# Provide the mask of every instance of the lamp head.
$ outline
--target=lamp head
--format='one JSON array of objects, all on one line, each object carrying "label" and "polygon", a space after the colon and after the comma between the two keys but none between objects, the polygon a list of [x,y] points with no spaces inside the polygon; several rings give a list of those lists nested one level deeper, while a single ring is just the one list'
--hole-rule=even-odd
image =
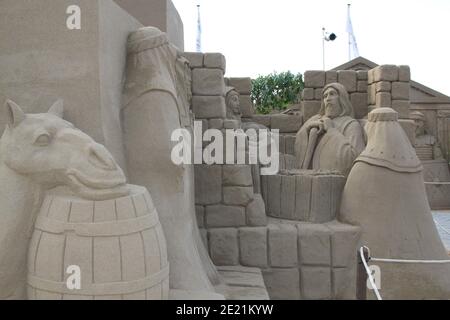
[{"label": "lamp head", "polygon": [[324,38],[324,40],[328,41],[332,41],[336,40],[337,36],[335,33],[325,33]]}]

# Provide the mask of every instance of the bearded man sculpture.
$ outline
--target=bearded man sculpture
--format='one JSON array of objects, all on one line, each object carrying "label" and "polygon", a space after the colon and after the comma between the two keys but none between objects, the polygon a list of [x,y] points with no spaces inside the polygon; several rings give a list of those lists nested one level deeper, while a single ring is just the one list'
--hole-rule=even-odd
[{"label": "bearded man sculpture", "polygon": [[347,176],[356,157],[362,152],[365,147],[365,139],[362,127],[354,117],[354,112],[347,92],[343,85],[336,83],[330,83],[323,90],[323,97],[320,111],[318,115],[314,116],[305,123],[296,136],[295,149],[297,167],[301,169],[326,170],[336,170]]},{"label": "bearded man sculpture", "polygon": [[424,114],[418,111],[410,112],[410,119],[414,120],[416,126],[416,130],[415,147],[417,155],[420,160],[443,160],[444,158],[439,144],[435,136],[430,134],[429,133],[426,128],[426,119]]}]

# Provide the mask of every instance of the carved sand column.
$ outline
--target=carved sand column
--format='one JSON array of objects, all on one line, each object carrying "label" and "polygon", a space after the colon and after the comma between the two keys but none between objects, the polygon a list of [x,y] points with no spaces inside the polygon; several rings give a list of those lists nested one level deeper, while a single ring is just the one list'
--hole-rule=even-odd
[{"label": "carved sand column", "polygon": [[191,91],[182,86],[181,72],[177,73],[177,63],[180,71],[180,65],[184,60],[178,57],[177,51],[168,41],[165,34],[155,28],[150,27],[141,29],[130,36],[128,45],[127,76],[124,93],[123,119],[124,123],[124,137],[130,180],[133,183],[146,186],[152,195],[166,235],[169,261],[171,266],[170,275],[170,289],[215,292],[209,278],[218,280],[215,270],[201,242],[195,215],[194,198],[193,165],[175,165],[171,160],[171,152],[175,143],[170,141],[173,130],[190,126],[187,99],[182,99],[182,93],[187,94]]}]

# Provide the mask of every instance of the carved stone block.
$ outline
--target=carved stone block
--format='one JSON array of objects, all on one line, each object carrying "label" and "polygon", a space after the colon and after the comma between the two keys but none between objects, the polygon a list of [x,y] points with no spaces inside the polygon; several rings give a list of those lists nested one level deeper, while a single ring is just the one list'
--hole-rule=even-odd
[{"label": "carved stone block", "polygon": [[269,269],[263,270],[264,281],[267,289],[269,293],[270,298],[276,300],[280,299],[285,300],[300,300],[300,283],[299,270],[295,268],[284,269],[278,268]]},{"label": "carved stone block", "polygon": [[223,190],[223,200],[225,204],[232,205],[236,205],[247,206],[253,198],[254,197],[253,188],[254,187],[236,187],[232,186],[234,187],[224,187]]},{"label": "carved stone block", "polygon": [[204,56],[203,53],[193,52],[185,52],[181,54],[189,61],[189,64],[191,68],[202,68],[203,66],[203,60]]},{"label": "carved stone block", "polygon": [[208,205],[220,203],[222,199],[221,193],[222,189],[222,170],[221,166],[195,165],[195,198],[196,204],[201,205]]},{"label": "carved stone block", "polygon": [[332,270],[333,278],[332,276],[333,282],[333,299],[350,300],[354,300],[356,297],[356,266],[350,268],[335,268]]},{"label": "carved stone block", "polygon": [[229,80],[228,85],[235,88],[241,95],[250,95],[252,88],[252,83],[251,78],[247,77],[242,77],[240,78],[229,78]]},{"label": "carved stone block", "polygon": [[203,63],[205,68],[217,68],[222,70],[225,75],[226,69],[226,60],[224,55],[220,53],[205,53],[204,57],[204,61]]},{"label": "carved stone block", "polygon": [[263,199],[261,195],[259,194],[255,194],[254,197],[253,201],[250,202],[246,209],[247,223],[248,226],[253,226],[257,227],[262,226],[266,226],[267,224],[267,218],[265,210],[265,204]]},{"label": "carved stone block", "polygon": [[392,88],[391,83],[390,81],[380,81],[375,84],[376,86],[376,92],[391,92]]},{"label": "carved stone block", "polygon": [[206,206],[206,224],[208,228],[237,227],[245,226],[246,224],[245,208],[237,206],[213,205],[215,206]]},{"label": "carved stone block", "polygon": [[331,266],[331,230],[320,224],[309,224],[303,223],[298,225],[298,239],[299,261],[300,265]]},{"label": "carved stone block", "polygon": [[239,228],[239,235],[240,257],[241,265],[245,266],[254,267],[265,268],[268,266],[267,255],[267,227],[249,227],[247,228]]},{"label": "carved stone block", "polygon": [[360,80],[366,80],[367,82],[368,78],[368,71],[366,70],[360,70],[356,71],[357,75],[357,79]]},{"label": "carved stone block", "polygon": [[368,84],[367,80],[358,80],[357,87],[357,91],[361,93],[367,93],[368,88]]},{"label": "carved stone block", "polygon": [[331,299],[331,273],[330,268],[322,267],[301,267],[301,288],[302,298],[308,300]]},{"label": "carved stone block", "polygon": [[270,267],[281,267],[285,268],[290,267],[294,267],[298,265],[297,248],[297,229],[294,225],[284,224],[270,224],[268,228],[269,254]]},{"label": "carved stone block", "polygon": [[209,246],[210,253],[212,261],[217,265],[226,266],[231,266],[239,264],[239,257],[238,234],[238,230],[234,228],[225,228],[221,229],[212,229],[208,230]]},{"label": "carved stone block", "polygon": [[226,106],[224,97],[220,96],[193,96],[192,101],[193,111],[197,118],[201,119],[220,118],[226,118]]},{"label": "carved stone block", "polygon": [[410,101],[408,100],[393,100],[392,103],[392,108],[399,113],[399,119],[409,119],[410,113]]},{"label": "carved stone block", "polygon": [[355,117],[358,119],[364,118],[368,113],[368,94],[366,93],[352,93],[350,97],[351,98],[351,102],[353,106],[355,114]]},{"label": "carved stone block", "polygon": [[227,186],[252,186],[253,181],[252,178],[251,165],[223,165],[223,184]]},{"label": "carved stone block", "polygon": [[376,95],[376,106],[379,108],[388,107],[386,108],[391,108],[392,106],[391,98],[391,94],[387,92],[378,92]]},{"label": "carved stone block", "polygon": [[368,85],[368,91],[367,89],[368,97],[368,104],[371,105],[375,105],[376,103],[376,84],[372,84]]},{"label": "carved stone block", "polygon": [[302,99],[306,101],[307,100],[314,100],[315,98],[315,89],[313,88],[304,88],[302,92]]},{"label": "carved stone block", "polygon": [[225,85],[223,73],[222,69],[209,69],[204,68],[200,69],[194,69],[192,72],[192,92],[194,95],[207,96],[223,96],[225,93]]},{"label": "carved stone block", "polygon": [[338,82],[338,78],[337,71],[327,71],[326,74],[326,84],[328,84]]},{"label": "carved stone block", "polygon": [[325,71],[306,71],[304,75],[305,83],[305,87],[308,88],[323,88],[325,85]]},{"label": "carved stone block", "polygon": [[399,69],[397,66],[393,65],[383,65],[377,67],[373,69],[373,77],[374,82],[385,81],[398,81],[399,77]]},{"label": "carved stone block", "polygon": [[410,86],[409,82],[393,82],[392,85],[392,99],[395,100],[409,100],[410,98]]},{"label": "carved stone block", "polygon": [[374,83],[374,69],[372,69],[368,71],[368,84],[370,85]]},{"label": "carved stone block", "polygon": [[344,86],[347,90],[349,93],[357,91],[357,78],[356,71],[350,70],[342,70],[338,71],[338,82]]},{"label": "carved stone block", "polygon": [[408,82],[411,80],[411,76],[410,67],[406,65],[402,65],[400,66],[399,67],[399,81],[404,82]]},{"label": "carved stone block", "polygon": [[359,240],[361,236],[361,230],[359,227],[355,226],[338,223],[331,223],[326,225],[332,230],[331,236],[332,250],[332,263],[333,267],[350,267],[354,264],[356,264],[356,253],[358,248]]}]

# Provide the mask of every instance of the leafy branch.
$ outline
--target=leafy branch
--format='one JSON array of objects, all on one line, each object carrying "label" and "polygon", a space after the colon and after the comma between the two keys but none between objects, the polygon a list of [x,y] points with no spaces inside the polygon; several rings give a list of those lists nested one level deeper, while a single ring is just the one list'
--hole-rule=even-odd
[{"label": "leafy branch", "polygon": [[303,76],[299,73],[295,75],[289,71],[279,73],[275,72],[265,76],[260,76],[256,79],[252,80],[252,90],[251,97],[256,107],[258,113],[263,114],[267,114],[274,110],[285,110],[290,105],[298,102],[300,92],[304,87]]}]

